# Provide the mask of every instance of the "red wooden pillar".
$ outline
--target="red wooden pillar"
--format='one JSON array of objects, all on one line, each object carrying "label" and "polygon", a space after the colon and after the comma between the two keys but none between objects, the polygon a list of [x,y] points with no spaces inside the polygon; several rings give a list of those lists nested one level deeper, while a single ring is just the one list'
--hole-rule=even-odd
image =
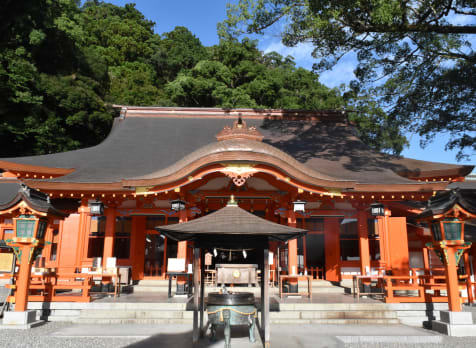
[{"label": "red wooden pillar", "polygon": [[[288,274],[297,274],[298,272],[298,256],[297,239],[293,239],[288,241]],[[295,227],[296,227],[296,219],[295,212],[291,210],[288,210],[288,218],[287,222],[288,226]]]},{"label": "red wooden pillar", "polygon": [[476,278],[476,243],[473,243],[471,247],[468,251],[468,253],[471,253],[472,257],[472,264],[473,274]]},{"label": "red wooden pillar", "polygon": [[105,208],[106,219],[106,223],[104,243],[103,260],[103,267],[106,268],[106,262],[108,257],[113,257],[114,247],[115,224],[116,222],[116,208]]},{"label": "red wooden pillar", "polygon": [[429,275],[430,274],[430,270],[429,257],[428,248],[424,247],[422,249],[423,262],[424,266],[424,273],[425,275]]},{"label": "red wooden pillar", "polygon": [[53,232],[54,228],[53,228],[52,224],[49,224],[46,230],[45,237],[45,245],[42,253],[43,257],[45,257],[47,263],[50,259],[51,255],[51,247],[53,239]]},{"label": "red wooden pillar", "polygon": [[462,310],[460,300],[458,283],[457,266],[455,260],[455,248],[449,247],[445,249],[447,253],[446,255],[445,270],[447,278],[448,307],[450,311],[459,312]]},{"label": "red wooden pillar", "polygon": [[[293,275],[298,274],[298,252],[297,239],[292,239],[288,241],[288,274]],[[287,224],[292,227],[296,227],[296,218],[294,210],[287,210]],[[295,279],[291,279],[289,282],[290,289],[288,290],[291,292],[298,293],[298,281]]]},{"label": "red wooden pillar", "polygon": [[388,261],[386,269],[391,269],[396,276],[409,276],[409,253],[406,217],[392,217],[387,219],[388,233],[386,238]]},{"label": "red wooden pillar", "polygon": [[88,206],[88,199],[83,199],[80,206],[78,211],[79,213],[78,239],[77,246],[76,263],[76,267],[80,267],[83,260],[87,258],[87,253],[89,233],[90,223],[91,218],[89,214],[90,210]]},{"label": "red wooden pillar", "polygon": [[138,280],[143,279],[144,275],[144,265],[145,249],[146,227],[146,216],[133,216],[132,221],[131,252],[132,274],[132,280]]},{"label": "red wooden pillar", "polygon": [[368,269],[370,272],[370,255],[368,235],[368,229],[367,214],[365,210],[359,210],[357,214],[358,226],[359,241],[360,259],[360,271],[361,275],[366,275]]},{"label": "red wooden pillar", "polygon": [[334,218],[327,217],[324,219],[325,253],[325,268],[326,280],[331,281],[335,281],[337,282],[341,280],[340,263],[340,239],[339,232],[340,234],[339,218]]},{"label": "red wooden pillar", "polygon": [[26,311],[28,302],[28,296],[30,280],[32,261],[30,258],[30,251],[33,246],[28,245],[24,245],[20,247],[21,257],[19,270],[18,277],[16,281],[15,304],[15,311],[23,312]]},{"label": "red wooden pillar", "polygon": [[[187,257],[187,241],[180,241],[179,243],[178,241],[177,258],[181,258],[186,259]],[[187,210],[182,210],[180,211],[179,212],[179,223],[187,222],[188,219],[187,214]],[[187,260],[186,263],[187,265]]]},{"label": "red wooden pillar", "polygon": [[385,209],[385,216],[378,216],[378,225],[380,237],[380,242],[381,264],[382,262],[386,270],[391,270],[392,267],[390,258],[389,235],[389,224],[388,222],[391,215],[391,211],[389,209]]},{"label": "red wooden pillar", "polygon": [[464,265],[467,277],[466,281],[467,285],[468,299],[469,304],[473,304],[474,299],[474,295],[473,288],[471,280],[471,272],[469,260],[469,256],[468,252],[465,252],[463,256],[464,260]]},{"label": "red wooden pillar", "polygon": [[[185,259],[185,272],[187,272],[188,263],[187,258],[187,247],[188,245],[187,241],[180,241],[178,242],[177,253],[177,258],[181,259]],[[179,223],[182,223],[187,222],[188,218],[186,209],[179,211]],[[186,282],[186,279],[183,277],[177,277],[177,290],[183,290]]]}]

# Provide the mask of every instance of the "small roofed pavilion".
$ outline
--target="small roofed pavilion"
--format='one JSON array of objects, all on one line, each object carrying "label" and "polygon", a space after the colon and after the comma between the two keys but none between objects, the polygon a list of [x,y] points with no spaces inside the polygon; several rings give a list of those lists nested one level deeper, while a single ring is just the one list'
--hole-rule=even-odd
[{"label": "small roofed pavilion", "polygon": [[32,264],[36,256],[40,254],[45,246],[45,236],[53,232],[51,225],[54,219],[63,219],[69,215],[58,209],[52,204],[48,195],[30,188],[24,184],[14,183],[4,184],[4,189],[0,197],[0,222],[7,218],[12,218],[14,226],[12,237],[4,240],[7,246],[11,247],[17,258],[19,268],[17,273],[14,296],[9,296],[7,301],[15,304],[15,311],[4,313],[3,325],[24,328],[29,328],[36,324],[35,312],[27,310],[31,271]]},{"label": "small roofed pavilion", "polygon": [[[250,248],[263,250],[263,259],[261,265],[262,278],[261,283],[261,321],[262,335],[265,347],[270,347],[269,300],[268,292],[269,282],[269,241],[285,241],[296,238],[305,234],[306,230],[278,224],[261,218],[240,208],[232,196],[226,207],[208,215],[183,223],[157,227],[158,231],[170,238],[179,241],[194,241],[193,279],[194,291],[193,343],[197,343],[199,335],[203,335],[204,297],[204,258],[203,249],[210,248],[228,247],[239,248]],[[199,279],[197,271],[200,265],[201,275],[200,293],[198,292],[199,286]],[[200,326],[198,322],[198,314],[200,310]]]},{"label": "small roofed pavilion", "polygon": [[[462,310],[459,291],[458,264],[463,256],[465,267],[469,269],[469,256],[465,251],[469,249],[472,243],[465,240],[465,220],[476,219],[476,189],[463,187],[439,193],[429,201],[426,209],[414,217],[416,221],[425,222],[430,226],[432,234],[432,242],[426,245],[437,253],[445,267],[446,282],[448,297],[449,312],[441,311],[441,320],[432,322],[432,329],[452,336],[461,335],[473,335],[476,327],[473,323],[472,316]],[[471,291],[468,291],[469,302],[473,303]]]}]

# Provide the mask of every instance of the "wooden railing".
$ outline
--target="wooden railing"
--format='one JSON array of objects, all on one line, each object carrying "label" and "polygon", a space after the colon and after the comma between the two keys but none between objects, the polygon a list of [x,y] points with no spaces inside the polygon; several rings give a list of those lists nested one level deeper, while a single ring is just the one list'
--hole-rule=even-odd
[{"label": "wooden railing", "polygon": [[313,278],[311,279],[324,279],[324,272],[323,268],[315,267],[309,267],[311,268],[307,268],[307,274]]},{"label": "wooden railing", "polygon": [[[411,276],[384,276],[385,293],[386,291],[385,301],[389,303],[422,302],[447,302],[448,298],[446,293],[447,289],[445,275],[418,275],[413,271]],[[459,290],[467,290],[468,296],[461,297],[461,301],[472,303],[474,298],[473,293],[475,283],[471,283],[469,275],[459,276]]]},{"label": "wooden railing", "polygon": [[51,273],[49,274],[32,274],[29,287],[28,301],[35,302],[90,302],[90,290],[92,286],[92,275],[81,273]]}]

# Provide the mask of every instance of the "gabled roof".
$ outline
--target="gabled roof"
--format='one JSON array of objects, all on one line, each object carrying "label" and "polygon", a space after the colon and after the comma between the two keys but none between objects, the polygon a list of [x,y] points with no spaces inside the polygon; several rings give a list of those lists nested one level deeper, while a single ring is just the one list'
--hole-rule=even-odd
[{"label": "gabled roof", "polygon": [[[216,152],[218,146],[215,136],[241,116],[249,126],[255,127],[263,137],[263,143],[251,149],[251,153],[257,153],[266,146],[281,158],[292,158],[300,164],[295,166],[306,169],[308,176],[319,176],[337,182],[349,181],[364,185],[420,185],[414,181],[406,178],[437,174],[443,176],[466,176],[474,167],[420,161],[394,157],[372,151],[359,139],[355,130],[347,121],[343,111],[317,111],[226,109],[128,107],[123,109],[122,116],[116,120],[109,136],[98,146],[56,154],[0,159],[0,168],[11,171],[28,169],[32,171],[49,168],[65,175],[44,181],[56,183],[117,183],[117,187],[122,187],[123,181],[135,180],[174,171],[193,153],[206,155],[206,149]],[[41,180],[31,180],[31,186],[40,185]],[[242,140],[242,145],[249,146],[250,141]],[[223,148],[221,154],[231,151]],[[421,183],[422,190],[426,184]]]},{"label": "gabled roof", "polygon": [[0,183],[0,211],[4,211],[14,207],[18,204],[23,201],[30,207],[36,211],[39,212],[59,217],[67,217],[69,214],[63,212],[54,207],[49,198],[46,194],[30,188],[23,184],[15,183]]},{"label": "gabled roof", "polygon": [[254,215],[240,208],[235,204],[228,204],[227,206],[217,211],[196,219],[184,223],[155,227],[158,231],[175,240],[198,240],[202,238],[211,237],[235,236],[244,237],[257,236],[266,237],[272,240],[277,240],[284,241],[304,235],[307,231],[302,229],[295,228],[288,226],[274,223]]},{"label": "gabled roof", "polygon": [[476,183],[469,183],[469,185],[460,185],[465,188],[456,187],[450,190],[441,192],[429,200],[426,208],[419,214],[413,217],[416,220],[434,217],[435,216],[444,214],[452,210],[455,206],[459,206],[474,217],[476,217]]}]

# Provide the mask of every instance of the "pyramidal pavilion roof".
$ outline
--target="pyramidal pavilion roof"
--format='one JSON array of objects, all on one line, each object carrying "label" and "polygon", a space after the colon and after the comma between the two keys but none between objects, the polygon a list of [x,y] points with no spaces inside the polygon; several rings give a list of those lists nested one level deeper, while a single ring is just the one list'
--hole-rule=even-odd
[{"label": "pyramidal pavilion roof", "polygon": [[257,216],[239,207],[232,197],[230,202],[225,207],[210,214],[187,222],[157,227],[156,229],[175,240],[181,241],[186,240],[194,240],[198,238],[221,236],[237,236],[241,237],[258,236],[266,237],[270,239],[284,241],[304,235],[307,231],[305,230],[275,223]]},{"label": "pyramidal pavilion roof", "polygon": [[[243,109],[138,107],[122,106],[120,116],[115,121],[109,136],[97,146],[55,154],[0,159],[0,167],[3,171],[38,173],[37,177],[25,181],[29,186],[41,189],[63,184],[84,186],[101,185],[115,189],[138,186],[147,184],[154,185],[162,184],[183,178],[204,165],[226,161],[241,161],[277,167],[291,177],[310,184],[331,187],[349,188],[368,191],[393,184],[409,191],[416,191],[424,187],[428,190],[445,188],[446,184],[418,182],[414,179],[433,177],[462,177],[471,172],[473,166],[455,165],[415,160],[374,152],[360,140],[355,129],[347,120],[346,112],[337,110],[326,111],[263,110]],[[240,117],[248,128],[248,134],[236,138],[227,135],[226,129],[233,126]]]}]

